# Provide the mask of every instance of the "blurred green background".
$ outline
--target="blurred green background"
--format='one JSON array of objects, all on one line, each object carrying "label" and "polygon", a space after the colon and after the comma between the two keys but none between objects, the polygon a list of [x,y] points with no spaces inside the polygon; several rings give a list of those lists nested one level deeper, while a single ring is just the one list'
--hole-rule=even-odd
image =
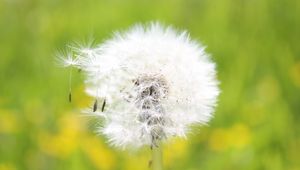
[{"label": "blurred green background", "polygon": [[112,170],[116,169],[139,170],[148,169],[147,165],[150,158],[149,148],[144,148],[139,151],[121,151],[110,147],[104,138],[94,133],[97,122],[81,115],[79,110],[89,105],[92,101],[83,92],[84,88],[80,74],[76,75],[73,82],[73,103],[68,103],[68,71],[57,66],[54,61],[56,51],[66,48],[66,44],[76,41],[84,42],[91,37],[95,38],[95,42],[100,43],[109,38],[114,30],[125,29],[137,22],[160,21],[166,24],[170,24],[180,29],[187,29],[193,38],[199,40],[207,46],[207,50],[212,56],[218,67],[218,77],[221,82],[222,92],[215,115],[209,126],[199,127],[186,140],[176,139],[164,145],[164,168],[170,170],[230,170],[234,169],[251,170],[300,170],[300,32],[300,0],[144,0],[0,0],[0,170],[61,170],[70,169],[75,170],[90,169]]}]

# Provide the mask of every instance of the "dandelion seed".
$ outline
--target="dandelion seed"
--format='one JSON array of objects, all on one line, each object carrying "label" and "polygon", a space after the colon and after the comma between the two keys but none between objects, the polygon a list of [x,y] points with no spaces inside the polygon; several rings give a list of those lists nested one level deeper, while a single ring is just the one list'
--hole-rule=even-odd
[{"label": "dandelion seed", "polygon": [[72,95],[70,90],[68,98],[70,103],[71,101],[72,103]]},{"label": "dandelion seed", "polygon": [[72,57],[74,56],[70,54],[72,53],[67,53],[66,57],[65,58],[60,55],[59,57],[58,55],[58,61],[60,61],[61,62],[63,67],[70,67],[69,70],[69,90],[68,101],[71,102],[72,100],[72,68],[75,67],[79,67],[79,61],[80,61],[78,57]]},{"label": "dandelion seed", "polygon": [[103,113],[105,108],[106,103],[106,99],[104,99],[101,110]]},{"label": "dandelion seed", "polygon": [[72,67],[70,68],[69,77],[69,102],[73,101],[72,100],[72,93],[71,95],[72,91]]},{"label": "dandelion seed", "polygon": [[96,99],[93,106],[93,112],[97,111],[98,104],[97,99]]}]

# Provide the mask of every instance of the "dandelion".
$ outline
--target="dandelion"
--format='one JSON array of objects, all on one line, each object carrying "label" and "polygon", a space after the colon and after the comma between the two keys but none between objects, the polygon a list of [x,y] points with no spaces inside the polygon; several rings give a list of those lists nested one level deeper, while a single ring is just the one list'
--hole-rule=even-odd
[{"label": "dandelion", "polygon": [[200,124],[206,124],[212,117],[213,112],[219,92],[216,76],[215,65],[211,60],[209,55],[205,51],[205,47],[190,38],[187,32],[181,32],[169,27],[164,27],[157,23],[153,23],[146,26],[137,25],[125,32],[118,32],[109,40],[93,48],[73,48],[76,60],[76,64],[69,64],[69,59],[65,59],[64,64],[74,66],[82,70],[85,74],[86,91],[90,96],[94,97],[97,105],[102,102],[98,110],[95,105],[90,112],[97,115],[103,119],[103,125],[99,128],[99,132],[107,137],[111,145],[118,147],[125,148],[129,147],[138,148],[144,145],[148,145],[153,148],[154,157],[152,161],[152,166],[160,166],[154,162],[159,162],[159,151],[157,151],[161,142],[176,136],[181,137],[185,137],[189,133],[191,125]]}]

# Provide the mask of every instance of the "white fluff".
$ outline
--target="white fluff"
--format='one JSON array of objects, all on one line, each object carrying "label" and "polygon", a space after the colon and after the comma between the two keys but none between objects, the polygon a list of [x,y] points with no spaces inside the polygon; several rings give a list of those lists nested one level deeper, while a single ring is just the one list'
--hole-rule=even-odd
[{"label": "white fluff", "polygon": [[[107,137],[112,145],[119,147],[139,147],[143,145],[155,145],[156,141],[166,139],[173,136],[185,137],[191,125],[196,124],[205,124],[211,119],[219,92],[218,85],[216,78],[215,64],[211,61],[209,55],[205,53],[204,47],[200,44],[190,39],[187,32],[178,32],[170,27],[164,27],[156,23],[145,26],[137,25],[125,32],[119,32],[114,35],[112,39],[108,40],[94,48],[73,48],[75,54],[74,65],[72,60],[69,56],[64,64],[67,66],[71,65],[79,68],[85,72],[86,92],[98,100],[98,108],[95,114],[100,116],[105,121],[99,131]],[[101,111],[102,103],[106,99],[106,105],[103,112]]]}]

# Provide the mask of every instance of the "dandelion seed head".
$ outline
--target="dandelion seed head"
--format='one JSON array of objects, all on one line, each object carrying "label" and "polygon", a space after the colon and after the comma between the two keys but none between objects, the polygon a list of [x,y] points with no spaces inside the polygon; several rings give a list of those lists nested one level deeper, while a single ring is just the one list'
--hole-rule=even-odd
[{"label": "dandelion seed head", "polygon": [[[85,72],[86,92],[93,97],[106,99],[106,107],[102,114],[98,114],[104,119],[104,123],[98,131],[107,137],[112,145],[119,147],[139,147],[145,145],[155,145],[156,141],[167,139],[174,136],[185,137],[189,131],[191,125],[198,124],[206,124],[211,119],[219,92],[216,76],[215,65],[212,61],[202,45],[195,41],[190,39],[187,32],[180,32],[170,27],[164,27],[157,23],[155,23],[145,26],[137,25],[125,32],[116,32],[113,37],[95,48],[83,48],[75,51],[79,57],[75,61],[68,58],[64,62],[66,66],[71,65],[76,65]],[[95,112],[102,112],[99,109]]]}]

